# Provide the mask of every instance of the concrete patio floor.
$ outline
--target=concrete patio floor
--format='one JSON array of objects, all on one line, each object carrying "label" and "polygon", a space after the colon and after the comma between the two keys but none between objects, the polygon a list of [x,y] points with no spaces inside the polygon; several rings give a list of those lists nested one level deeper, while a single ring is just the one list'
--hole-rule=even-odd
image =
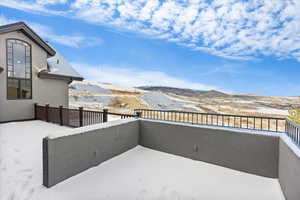
[{"label": "concrete patio floor", "polygon": [[42,138],[49,135],[61,135],[60,130],[68,130],[69,128],[55,125],[40,121],[23,122],[0,124],[0,200],[16,200],[20,199],[33,200],[54,200],[80,200],[84,199],[88,200],[101,199],[120,200],[129,199],[156,199],[173,200],[182,199],[187,200],[191,199],[226,200],[251,200],[255,199],[264,200],[283,200],[284,198],[278,180],[254,175],[206,163],[152,150],[139,146],[80,174],[73,177],[49,189],[42,186]]}]

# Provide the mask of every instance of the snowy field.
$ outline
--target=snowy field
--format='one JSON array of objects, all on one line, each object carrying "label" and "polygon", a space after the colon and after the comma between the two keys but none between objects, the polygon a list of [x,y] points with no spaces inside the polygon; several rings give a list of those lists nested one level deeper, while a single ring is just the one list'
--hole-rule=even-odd
[{"label": "snowy field", "polygon": [[68,128],[55,125],[39,121],[32,121],[28,122],[24,122],[0,124],[0,200],[100,200],[104,199],[111,200],[137,200],[135,199],[146,200],[154,199],[161,200],[190,200],[194,199],[217,200],[251,200],[255,199],[264,200],[282,200],[284,199],[277,179],[266,178],[221,167],[152,150],[139,146],[96,167],[86,171],[63,182],[49,189],[42,186],[42,138],[48,135],[59,135],[60,130],[67,130]]}]

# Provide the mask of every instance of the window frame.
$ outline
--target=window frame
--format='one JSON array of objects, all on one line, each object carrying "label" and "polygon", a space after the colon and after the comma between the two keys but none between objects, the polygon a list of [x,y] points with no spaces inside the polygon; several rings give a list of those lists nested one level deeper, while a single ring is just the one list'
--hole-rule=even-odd
[{"label": "window frame", "polygon": [[[16,38],[7,38],[6,41],[6,84],[7,96],[7,100],[32,100],[33,93],[32,84],[32,45],[26,41]],[[9,77],[9,73],[8,52],[8,44],[9,40],[12,40],[19,41],[23,43],[27,44],[30,49],[30,78],[27,79],[25,75],[25,78]],[[31,93],[29,98],[15,97],[17,98],[10,98],[8,94],[8,88],[9,80],[17,80],[18,82],[18,89],[21,89],[21,81],[30,81],[30,87]],[[25,73],[26,75],[26,59],[25,61]],[[26,58],[26,48],[25,50],[25,60]],[[13,53],[12,51],[12,60],[13,58]]]}]

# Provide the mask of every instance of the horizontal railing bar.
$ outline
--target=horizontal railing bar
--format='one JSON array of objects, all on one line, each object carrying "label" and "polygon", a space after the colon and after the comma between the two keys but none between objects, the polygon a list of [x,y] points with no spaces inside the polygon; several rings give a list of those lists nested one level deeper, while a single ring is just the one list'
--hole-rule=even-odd
[{"label": "horizontal railing bar", "polygon": [[44,106],[38,105],[39,104],[34,104],[34,109],[35,119],[41,120],[57,124],[73,127],[79,127],[86,126],[99,123],[103,123],[108,121],[108,115],[113,115],[120,116],[122,120],[126,118],[137,117],[139,113],[135,114],[126,114],[120,113],[110,112],[109,113],[107,109],[103,109],[103,111],[89,110],[85,110],[81,107],[77,109],[68,108],[61,106],[57,107],[53,107],[48,104]]},{"label": "horizontal railing bar", "polygon": [[130,114],[116,113],[112,112],[107,112],[107,114],[111,115],[122,116],[126,116],[129,117],[127,116],[131,117],[135,117],[138,115]]},{"label": "horizontal railing bar", "polygon": [[295,123],[296,122],[294,122],[287,118],[286,120],[288,124],[289,123],[295,127],[300,129],[300,125]]},{"label": "horizontal railing bar", "polygon": [[87,110],[83,110],[83,112],[89,113],[87,112],[92,113],[96,113],[103,114],[103,112],[99,111]]},{"label": "horizontal railing bar", "polygon": [[194,112],[181,111],[171,110],[162,110],[146,109],[135,109],[135,113],[137,111],[148,111],[165,112],[170,112],[181,113],[190,114],[211,115],[218,116],[235,117],[243,117],[247,118],[246,117],[252,118],[267,119],[280,120],[284,120],[287,118],[270,117],[260,116],[256,116],[252,115],[254,116],[248,115],[250,116],[244,115],[237,115],[227,114],[211,113]]}]

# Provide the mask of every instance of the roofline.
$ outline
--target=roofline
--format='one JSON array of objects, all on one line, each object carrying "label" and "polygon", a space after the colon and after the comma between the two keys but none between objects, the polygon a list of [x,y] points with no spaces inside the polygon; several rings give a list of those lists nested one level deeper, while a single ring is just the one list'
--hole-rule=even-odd
[{"label": "roofline", "polygon": [[77,77],[71,76],[61,75],[48,73],[47,71],[42,71],[38,73],[38,77],[40,78],[44,78],[55,79],[65,80],[74,81],[72,80],[78,81],[82,81],[85,79],[82,77]]},{"label": "roofline", "polygon": [[42,48],[51,56],[54,56],[56,53],[56,51],[50,46],[35,32],[25,23],[23,22],[19,22],[10,24],[0,26],[0,34],[2,33],[6,33],[16,31],[21,31],[28,37],[35,42]]}]

